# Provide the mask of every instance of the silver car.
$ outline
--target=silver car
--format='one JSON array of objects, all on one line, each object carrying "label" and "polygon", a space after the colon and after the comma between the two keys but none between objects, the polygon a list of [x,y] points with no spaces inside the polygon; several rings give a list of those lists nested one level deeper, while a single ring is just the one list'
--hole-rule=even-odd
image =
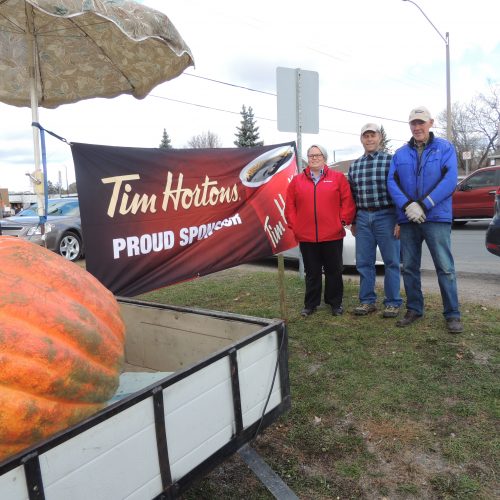
[{"label": "silver car", "polygon": [[13,216],[0,220],[1,234],[15,236],[25,239],[42,246],[59,254],[70,261],[76,261],[84,255],[83,237],[82,233],[78,198],[73,197],[53,198],[48,200],[47,213],[47,220],[44,225],[44,232],[37,212],[37,204],[32,205]]},{"label": "silver car", "polygon": [[[343,242],[343,264],[344,268],[354,268],[356,264],[355,251],[355,238],[349,230],[346,230],[346,235]],[[298,260],[300,253],[298,246],[284,252],[283,253],[285,260]],[[383,263],[379,248],[377,246],[376,255],[376,266],[383,266]]]}]

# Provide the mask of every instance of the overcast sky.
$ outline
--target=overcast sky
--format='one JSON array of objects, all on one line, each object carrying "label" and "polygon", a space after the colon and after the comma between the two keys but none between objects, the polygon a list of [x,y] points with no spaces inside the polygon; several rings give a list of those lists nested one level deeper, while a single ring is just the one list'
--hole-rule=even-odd
[{"label": "overcast sky", "polygon": [[[277,132],[276,67],[298,68],[319,73],[319,135],[302,134],[303,147],[317,142],[326,147],[331,160],[352,159],[362,154],[358,131],[365,122],[375,122],[383,125],[394,149],[409,138],[407,119],[410,108],[424,104],[436,115],[446,109],[445,42],[412,2],[400,0],[301,1],[289,0],[238,2],[226,0],[144,0],[144,4],[167,13],[193,53],[195,66],[176,79],[156,87],[145,100],[137,100],[130,96],[107,99],[94,99],[39,112],[41,125],[73,142],[158,148],[165,127],[175,148],[184,148],[191,137],[209,130],[219,136],[224,147],[233,147],[242,104],[253,108],[261,139],[268,145],[297,139],[294,133]],[[441,34],[450,33],[452,102],[466,103],[479,92],[488,92],[488,81],[500,84],[500,2],[496,0],[477,0],[472,2],[418,0],[418,4]],[[26,173],[34,170],[30,110],[0,104],[0,186],[14,191],[31,189]],[[48,177],[57,183],[60,174],[63,185],[75,181],[70,147],[47,136]]]}]

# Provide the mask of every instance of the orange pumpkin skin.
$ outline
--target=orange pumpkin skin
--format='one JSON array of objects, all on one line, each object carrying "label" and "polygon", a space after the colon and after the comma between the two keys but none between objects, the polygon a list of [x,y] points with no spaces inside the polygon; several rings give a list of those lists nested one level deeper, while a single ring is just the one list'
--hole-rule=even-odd
[{"label": "orange pumpkin skin", "polygon": [[44,248],[21,239],[0,235],[0,460],[89,416],[103,407],[116,391],[123,363],[125,327],[120,314],[119,306],[113,294],[89,273],[77,265]]}]

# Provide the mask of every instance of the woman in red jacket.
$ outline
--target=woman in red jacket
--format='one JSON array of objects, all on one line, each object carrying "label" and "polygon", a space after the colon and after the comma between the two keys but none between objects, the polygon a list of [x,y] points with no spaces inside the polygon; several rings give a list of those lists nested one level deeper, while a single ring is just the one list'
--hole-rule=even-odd
[{"label": "woman in red jacket", "polygon": [[322,284],[322,273],[324,269],[325,279],[324,301],[331,306],[332,314],[336,316],[343,314],[342,300],[343,296],[342,263],[343,240],[345,233],[344,226],[352,223],[356,210],[349,184],[343,173],[329,169],[326,164],[327,158],[326,150],[321,145],[313,145],[307,150],[308,166],[304,171],[294,177],[289,185],[286,198],[285,217],[299,244],[303,259],[306,276],[306,285],[304,305],[301,315],[305,317],[313,314],[321,302]]}]

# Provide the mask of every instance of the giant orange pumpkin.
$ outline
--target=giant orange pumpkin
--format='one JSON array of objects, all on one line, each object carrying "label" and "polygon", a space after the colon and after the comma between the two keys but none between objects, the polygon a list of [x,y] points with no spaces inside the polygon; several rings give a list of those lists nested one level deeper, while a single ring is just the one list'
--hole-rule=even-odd
[{"label": "giant orange pumpkin", "polygon": [[116,390],[123,361],[124,345],[124,325],[120,315],[119,306],[113,295],[90,274],[77,265],[37,245],[10,236],[0,236],[0,460],[85,418],[99,410]]}]

